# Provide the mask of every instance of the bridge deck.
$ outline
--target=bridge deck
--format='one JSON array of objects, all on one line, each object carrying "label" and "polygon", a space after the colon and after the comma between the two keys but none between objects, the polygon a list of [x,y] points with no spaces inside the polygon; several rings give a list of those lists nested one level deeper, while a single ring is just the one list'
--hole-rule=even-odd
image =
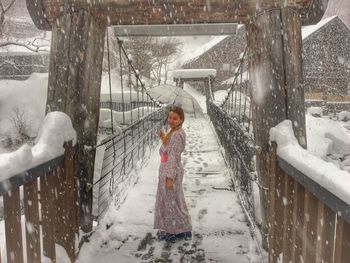
[{"label": "bridge deck", "polygon": [[[184,128],[187,134],[187,145],[182,157],[185,169],[184,189],[187,203],[192,220],[194,237],[191,241],[178,241],[171,245],[156,240],[155,236],[156,232],[153,228],[153,215],[159,163],[159,156],[157,150],[152,153],[149,162],[139,171],[140,177],[138,182],[130,192],[119,210],[112,209],[107,213],[106,217],[92,237],[90,242],[84,245],[80,254],[79,261],[84,263],[97,262],[111,263],[118,262],[220,262],[260,262],[260,256],[256,254],[256,247],[257,241],[251,238],[245,217],[235,193],[224,189],[229,189],[229,171],[224,162],[216,136],[207,119],[186,119]],[[106,230],[106,223],[114,225]],[[124,243],[119,241],[129,237]]]}]

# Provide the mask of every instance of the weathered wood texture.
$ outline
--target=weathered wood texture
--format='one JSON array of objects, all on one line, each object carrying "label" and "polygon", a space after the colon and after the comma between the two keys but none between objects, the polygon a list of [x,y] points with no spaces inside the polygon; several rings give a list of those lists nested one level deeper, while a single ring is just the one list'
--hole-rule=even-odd
[{"label": "weathered wood texture", "polygon": [[46,18],[44,13],[43,2],[42,0],[26,0],[26,3],[27,9],[34,23],[37,27],[38,28],[44,30],[51,30],[51,26],[49,22]]},{"label": "weathered wood texture", "polygon": [[[50,258],[52,262],[56,262],[56,252],[55,244],[62,246],[67,252],[69,257],[72,262],[76,261],[77,250],[76,246],[78,234],[77,205],[77,183],[74,177],[74,158],[72,144],[71,142],[65,145],[65,157],[63,166],[54,167],[50,167],[51,172],[38,175],[31,181],[23,185],[23,195],[24,215],[21,220],[20,195],[20,187],[4,195],[4,210],[5,230],[6,246],[0,245],[6,252],[7,262],[20,263],[24,262],[33,263],[42,263],[41,255]],[[23,246],[24,242],[26,245],[26,254],[25,256]],[[42,239],[40,233],[40,223],[41,225]],[[21,233],[25,233],[24,237]]]},{"label": "weathered wood texture", "polygon": [[267,0],[261,1],[257,4],[257,0],[248,0],[244,1],[240,0],[229,1],[213,0],[215,1],[196,0],[186,1],[182,0],[160,1],[162,0],[148,1],[139,0],[133,1],[123,1],[111,0],[95,1],[77,0],[70,4],[70,6],[65,5],[66,1],[62,0],[53,1],[51,0],[41,0],[41,5],[47,18],[52,24],[65,10],[69,9],[80,10],[84,9],[89,11],[97,19],[104,19],[108,16],[110,25],[129,25],[162,24],[185,24],[208,23],[245,23],[256,14],[264,10],[268,10],[288,6],[304,16],[306,21],[310,21],[314,24],[321,19],[328,1],[316,0],[289,0],[285,1],[275,0]]},{"label": "weathered wood texture", "polygon": [[[269,262],[325,262],[329,263],[334,262],[339,262],[344,263],[349,261],[350,255],[350,224],[343,219],[340,212],[338,213],[336,204],[331,208],[326,205],[322,199],[327,197],[325,196],[320,199],[304,186],[292,176],[280,168],[276,156],[276,149],[274,146],[270,158],[271,171],[270,184],[270,212],[274,211],[269,218]],[[315,184],[312,191],[316,191],[317,186]]]},{"label": "weathered wood texture", "polygon": [[292,122],[294,133],[300,145],[306,148],[307,145],[306,140],[305,117],[304,94],[302,63],[302,49],[301,22],[300,15],[290,9],[285,8],[281,10],[283,34],[284,66],[284,84],[286,95],[286,104],[288,105],[286,108],[286,118],[292,120]]},{"label": "weathered wood texture", "polygon": [[56,259],[55,248],[55,237],[54,239],[56,225],[55,218],[53,217],[56,205],[55,200],[55,192],[53,180],[54,176],[56,176],[55,171],[53,171],[41,177],[40,181],[41,203],[42,225],[42,231],[43,231],[42,235],[43,241],[43,255],[47,257],[53,261]]},{"label": "weathered wood texture", "polygon": [[106,24],[97,22],[88,12],[81,10],[76,13],[70,14],[66,14],[60,17],[53,27],[52,34],[49,80],[47,111],[61,111],[67,113],[72,120],[73,126],[77,133],[78,147],[78,163],[76,168],[77,175],[80,181],[80,190],[81,212],[80,218],[82,227],[89,231],[92,229],[92,185],[94,166],[95,150],[87,150],[88,147],[96,146],[99,118],[100,88],[102,69],[102,64]]},{"label": "weathered wood texture", "polygon": [[24,263],[23,252],[22,234],[21,225],[21,218],[20,199],[19,188],[16,190],[14,190],[10,193],[3,195],[4,207],[5,233],[6,237],[7,263]]},{"label": "weathered wood texture", "polygon": [[[247,31],[248,60],[251,85],[252,107],[252,112],[254,128],[254,136],[256,145],[259,146],[256,156],[257,171],[259,180],[264,187],[268,188],[269,172],[268,151],[269,153],[269,133],[270,129],[285,119],[290,119],[293,124],[296,136],[302,146],[306,147],[306,139],[304,105],[304,92],[302,84],[301,37],[301,23],[300,16],[290,9],[285,8],[281,10],[277,9],[262,13],[253,20],[251,24],[246,25]],[[267,233],[267,228],[266,224],[267,220],[268,199],[267,192],[260,191],[260,196],[262,207],[263,233]]]},{"label": "weathered wood texture", "polygon": [[35,180],[23,186],[24,198],[25,221],[26,226],[26,234],[27,262],[36,263],[41,263],[40,232],[39,210],[38,193],[38,184],[37,180]]},{"label": "weathered wood texture", "polygon": [[[249,74],[251,81],[252,109],[252,114],[254,126],[254,132],[255,142],[259,149],[256,155],[256,162],[259,181],[262,186],[268,189],[268,169],[269,133],[269,129],[286,119],[286,109],[284,84],[283,51],[283,44],[281,34],[281,18],[280,11],[276,9],[272,11],[264,13],[257,17],[253,23],[246,25],[247,31],[248,60],[249,68]],[[267,220],[268,195],[267,191],[260,190],[260,196],[262,207],[263,232],[267,234],[266,218]]]},{"label": "weathered wood texture", "polygon": [[302,237],[304,221],[304,202],[305,188],[301,185],[295,182],[294,184],[294,188],[293,211],[293,222],[292,224],[295,229],[292,234],[292,244],[294,244],[292,247],[292,262],[298,262],[300,259],[302,255]]}]

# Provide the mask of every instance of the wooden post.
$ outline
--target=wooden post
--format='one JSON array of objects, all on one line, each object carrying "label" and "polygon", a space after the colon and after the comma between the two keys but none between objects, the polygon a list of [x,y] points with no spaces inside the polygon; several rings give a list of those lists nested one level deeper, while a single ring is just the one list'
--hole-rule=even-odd
[{"label": "wooden post", "polygon": [[77,133],[78,153],[78,163],[75,171],[80,181],[80,224],[83,230],[87,232],[92,230],[92,189],[94,166],[95,151],[90,148],[96,145],[99,119],[100,87],[101,82],[102,64],[106,23],[105,21],[99,22],[89,13],[85,10],[80,10],[74,13],[70,13],[67,11],[52,24],[52,37],[50,63],[47,111],[61,111],[67,113],[72,120],[73,126]]},{"label": "wooden post", "polygon": [[[305,117],[304,110],[304,93],[302,84],[301,55],[301,26],[300,17],[293,11],[286,8],[265,11],[259,14],[250,24],[246,25],[247,31],[249,74],[251,76],[252,110],[254,129],[255,142],[259,148],[256,155],[257,172],[260,183],[263,187],[268,187],[268,167],[269,133],[270,129],[285,119],[291,119],[296,136],[303,147],[306,147]],[[261,209],[264,247],[267,248],[267,221],[268,195],[266,191],[260,191]]]},{"label": "wooden post", "polygon": [[[278,10],[266,11],[261,14],[251,23],[246,25],[247,31],[249,74],[251,78],[252,106],[252,111],[254,127],[255,142],[259,149],[256,155],[257,172],[260,184],[265,188],[268,188],[268,163],[269,141],[269,130],[286,118],[285,101],[283,59],[283,45],[281,35],[281,18],[279,9]],[[268,197],[267,191],[260,190],[261,211],[262,221],[263,243],[264,248],[267,248],[267,219]]]},{"label": "wooden post", "polygon": [[302,39],[301,30],[302,22],[299,14],[288,8],[283,8],[281,12],[283,35],[284,65],[284,87],[286,95],[286,118],[292,120],[292,122],[294,133],[300,145],[305,148],[307,147],[305,121],[305,107],[302,65]]}]

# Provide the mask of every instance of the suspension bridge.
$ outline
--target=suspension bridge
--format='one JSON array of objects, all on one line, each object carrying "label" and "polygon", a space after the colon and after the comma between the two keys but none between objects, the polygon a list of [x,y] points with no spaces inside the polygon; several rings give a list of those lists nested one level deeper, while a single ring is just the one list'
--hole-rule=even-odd
[{"label": "suspension bridge", "polygon": [[[180,87],[187,81],[200,81],[206,100],[207,118],[192,119],[186,128],[189,134],[189,144],[184,161],[188,162],[188,182],[194,181],[194,189],[187,189],[187,196],[194,209],[202,197],[208,202],[207,209],[199,207],[197,213],[192,215],[198,230],[190,245],[183,243],[177,248],[154,246],[152,235],[145,232],[143,239],[133,243],[134,247],[128,250],[118,245],[120,256],[126,251],[132,252],[134,262],[229,262],[233,258],[247,262],[347,262],[350,257],[350,214],[349,204],[301,172],[277,154],[278,145],[269,142],[269,130],[285,119],[292,121],[295,136],[302,147],[307,148],[306,141],[301,55],[301,26],[315,23],[322,17],[327,1],[309,0],[293,1],[262,0],[257,5],[255,1],[233,1],[226,3],[219,1],[131,1],[67,1],[27,0],[28,9],[36,26],[42,30],[52,30],[52,38],[47,103],[47,112],[62,111],[70,117],[77,134],[77,143],[66,142],[64,155],[0,183],[0,194],[4,200],[5,244],[0,244],[0,251],[5,254],[0,260],[8,263],[42,262],[45,257],[56,263],[59,256],[58,245],[64,248],[71,262],[75,262],[91,236],[94,221],[102,223],[111,204],[119,205],[127,220],[131,220],[133,208],[127,198],[143,183],[150,183],[141,175],[134,177],[140,161],[144,160],[148,150],[158,144],[156,132],[165,122],[169,107],[150,95],[127,53],[122,40],[118,40],[120,76],[128,78],[135,88],[135,93],[125,89],[121,78],[122,95],[121,102],[114,101],[111,92],[106,104],[110,118],[109,135],[98,142],[98,128],[100,108],[100,90],[104,40],[110,26],[120,27],[119,36],[145,34],[145,28],[150,28],[149,34],[161,35],[194,34],[218,34],[218,27],[223,34],[231,34],[235,23],[245,23],[247,46],[225,100],[218,103],[213,96],[213,75],[196,77],[177,75],[177,82]],[[215,227],[204,231],[199,224],[204,217],[214,217],[212,210],[228,225],[226,229]],[[254,207],[253,186],[259,189],[261,208],[261,221],[257,226]],[[228,195],[233,196],[225,206],[227,210],[235,210],[232,215],[217,208],[215,200]],[[201,130],[210,131],[209,137],[216,140],[214,149],[206,149]],[[214,168],[210,152],[220,153],[220,174]],[[255,240],[254,258],[246,258],[249,240]],[[224,234],[217,240],[219,244],[208,249],[205,243],[214,244],[214,237],[219,228]],[[220,251],[220,244],[229,244],[229,251]],[[121,116],[119,129],[113,125],[117,116]],[[232,184],[222,183],[228,174]],[[150,200],[149,193],[143,193],[143,199]],[[241,220],[234,218],[233,214],[242,214]],[[231,226],[240,224],[239,231]],[[236,243],[238,237],[247,239]],[[265,92],[261,95],[261,87],[266,87]],[[129,187],[138,181],[136,188]],[[263,238],[258,243],[257,234]],[[239,203],[239,209],[232,204]],[[196,160],[200,165],[192,165]]]}]

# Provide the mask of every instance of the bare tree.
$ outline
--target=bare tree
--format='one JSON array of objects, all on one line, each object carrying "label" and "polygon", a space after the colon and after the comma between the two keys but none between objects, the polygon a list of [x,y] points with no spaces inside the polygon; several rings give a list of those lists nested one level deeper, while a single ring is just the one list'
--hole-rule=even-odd
[{"label": "bare tree", "polygon": [[[45,31],[44,34],[40,37],[32,39],[34,40],[28,41],[23,41],[19,39],[8,39],[8,38],[1,41],[0,42],[0,47],[3,47],[12,45],[21,46],[26,48],[31,51],[36,52],[37,52],[50,49],[50,44],[48,40],[44,37]],[[48,42],[47,45],[39,44],[38,41],[40,39]]]},{"label": "bare tree", "polygon": [[[0,47],[4,47],[13,45],[20,46],[24,47],[31,51],[36,52],[38,52],[44,50],[48,50],[50,46],[50,42],[46,37],[46,33],[44,30],[40,36],[41,37],[37,37],[30,40],[24,40],[7,36],[4,35],[5,27],[6,13],[10,11],[10,10],[16,2],[18,0],[0,0]],[[42,43],[40,43],[44,41],[48,42],[47,45]]]},{"label": "bare tree", "polygon": [[[17,1],[15,0],[11,0],[5,2],[5,0],[0,0],[0,38],[3,34],[3,32],[5,17],[6,14],[14,4]],[[7,2],[7,4],[5,3]]]},{"label": "bare tree", "polygon": [[176,56],[179,52],[182,45],[181,41],[174,37],[164,37],[160,38],[156,38],[153,43],[152,54],[153,60],[151,70],[153,76],[157,81],[159,85],[161,83],[161,79],[164,72],[164,84],[167,81],[168,69],[169,64],[174,60]]},{"label": "bare tree", "polygon": [[139,74],[149,78],[151,74],[152,62],[152,53],[154,38],[152,37],[130,37],[126,39],[125,40],[124,46],[132,61],[132,62],[135,67],[139,72]]},{"label": "bare tree", "polygon": [[22,110],[18,107],[17,106],[13,108],[12,107],[12,111],[8,118],[11,122],[13,126],[13,129],[7,134],[6,134],[4,139],[2,140],[2,144],[7,148],[14,150],[16,149],[25,143],[29,143],[33,141],[34,137],[31,136],[32,132],[32,128],[24,110]]}]

